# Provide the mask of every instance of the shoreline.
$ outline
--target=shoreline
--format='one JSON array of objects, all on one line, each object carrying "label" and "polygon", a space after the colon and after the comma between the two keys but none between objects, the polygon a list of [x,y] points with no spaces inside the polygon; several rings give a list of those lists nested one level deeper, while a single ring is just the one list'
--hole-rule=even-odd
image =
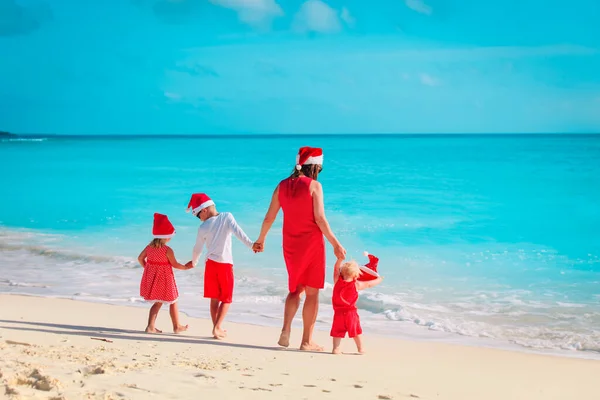
[{"label": "shoreline", "polygon": [[[406,342],[429,343],[504,351],[533,355],[596,361],[600,361],[600,353],[593,351],[587,351],[556,349],[539,349],[527,347],[516,343],[512,343],[497,339],[477,337],[450,332],[431,331],[405,320],[406,331],[397,334],[375,333],[369,333],[369,328],[363,329],[368,336],[390,340],[397,340]],[[48,296],[25,293],[6,293],[0,292],[0,298],[5,296],[14,297],[32,297],[38,299],[48,299],[89,304],[97,304],[115,307],[122,307],[148,310],[149,306],[144,301],[122,302],[99,301],[73,298],[73,296]],[[238,315],[227,316],[226,320],[233,324],[273,329],[278,329],[281,324],[263,324],[259,322],[255,322],[242,318]],[[179,309],[180,314],[190,319],[199,320],[209,324],[208,317],[197,316],[185,311],[185,307]],[[294,330],[301,330],[301,306],[292,325]],[[329,328],[316,325],[314,330],[329,335]],[[260,321],[266,321],[270,318],[264,317]],[[206,310],[208,315],[208,302]]]},{"label": "shoreline", "polygon": [[[148,310],[140,308],[28,296],[0,295],[0,380],[5,387],[5,398],[89,399],[146,399],[150,397],[181,399],[195,399],[200,395],[217,396],[226,399],[250,398],[263,399],[345,398],[390,399],[505,400],[566,399],[578,400],[597,399],[598,390],[594,379],[600,372],[600,362],[596,361],[431,342],[413,342],[365,334],[366,355],[356,356],[353,340],[347,339],[342,342],[343,355],[335,356],[328,352],[318,353],[279,348],[276,344],[279,329],[228,322],[229,338],[223,342],[209,338],[210,323],[206,320],[184,317],[181,322],[191,325],[189,331],[178,335],[167,333],[170,326],[168,312],[161,311],[157,324],[166,332],[160,335],[143,333]],[[315,340],[330,351],[331,342],[326,332],[315,332]],[[300,330],[292,331],[292,345],[300,339]]]}]

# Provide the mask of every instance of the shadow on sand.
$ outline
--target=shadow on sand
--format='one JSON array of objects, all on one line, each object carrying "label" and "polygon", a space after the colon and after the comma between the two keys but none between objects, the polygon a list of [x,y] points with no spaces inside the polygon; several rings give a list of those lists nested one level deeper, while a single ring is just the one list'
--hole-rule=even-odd
[{"label": "shadow on sand", "polygon": [[256,345],[233,343],[215,339],[211,337],[187,336],[184,334],[170,334],[166,333],[158,334],[148,334],[138,331],[115,328],[100,327],[92,326],[59,324],[36,322],[9,320],[0,320],[0,323],[6,324],[17,325],[17,326],[0,325],[0,329],[22,331],[39,332],[60,335],[85,336],[94,337],[112,340],[122,340],[192,344],[200,344],[216,346],[273,351],[291,351],[303,353],[310,353],[323,354],[323,352],[303,351],[296,349],[286,349],[279,347],[260,346]]}]

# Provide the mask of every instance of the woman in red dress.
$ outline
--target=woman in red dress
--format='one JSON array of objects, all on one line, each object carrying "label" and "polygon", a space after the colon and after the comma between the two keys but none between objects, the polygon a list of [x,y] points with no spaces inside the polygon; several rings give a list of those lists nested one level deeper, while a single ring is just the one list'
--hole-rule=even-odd
[{"label": "woman in red dress", "polygon": [[280,182],[274,192],[262,226],[260,235],[255,244],[255,251],[263,251],[266,236],[276,218],[280,208],[283,210],[284,217],[283,226],[283,253],[288,273],[288,287],[289,293],[286,299],[282,332],[278,344],[288,348],[292,321],[299,307],[301,293],[307,293],[303,311],[303,334],[300,349],[323,351],[322,347],[313,342],[312,337],[318,311],[319,290],[324,287],[325,277],[325,246],[324,235],[334,248],[334,253],[338,259],[344,259],[346,251],[333,233],[325,216],[322,187],[317,178],[322,169],[323,156],[321,148],[302,147],[297,157],[296,168],[290,177]]}]

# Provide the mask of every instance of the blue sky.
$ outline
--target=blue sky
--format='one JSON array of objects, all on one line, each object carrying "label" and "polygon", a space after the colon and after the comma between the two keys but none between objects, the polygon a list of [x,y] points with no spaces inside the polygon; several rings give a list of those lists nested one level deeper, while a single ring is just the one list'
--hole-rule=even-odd
[{"label": "blue sky", "polygon": [[307,0],[105,0],[101,1],[51,0],[0,0],[0,130],[23,133],[98,134],[306,133],[600,132],[600,1],[596,0],[486,0]]}]

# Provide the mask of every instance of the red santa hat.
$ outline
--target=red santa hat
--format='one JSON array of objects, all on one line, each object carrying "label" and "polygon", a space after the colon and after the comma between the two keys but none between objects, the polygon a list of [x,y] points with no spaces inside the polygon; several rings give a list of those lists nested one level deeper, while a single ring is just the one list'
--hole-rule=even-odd
[{"label": "red santa hat", "polygon": [[159,213],[154,213],[154,220],[152,233],[155,238],[164,239],[173,237],[175,234],[175,229],[169,220],[167,216]]},{"label": "red santa hat", "polygon": [[206,194],[202,193],[196,193],[192,195],[188,205],[186,212],[190,212],[191,209],[192,215],[197,215],[201,210],[205,208],[215,204]]},{"label": "red santa hat", "polygon": [[378,264],[379,260],[376,256],[372,255],[365,251],[363,254],[369,258],[369,262],[365,265],[360,267],[361,271],[363,272],[358,278],[359,281],[368,281],[373,280],[379,278],[379,275],[377,271]]},{"label": "red santa hat", "polygon": [[322,165],[323,163],[323,153],[321,148],[304,147],[300,148],[297,156],[296,157],[296,169],[300,170],[303,165],[309,165],[313,164]]}]

